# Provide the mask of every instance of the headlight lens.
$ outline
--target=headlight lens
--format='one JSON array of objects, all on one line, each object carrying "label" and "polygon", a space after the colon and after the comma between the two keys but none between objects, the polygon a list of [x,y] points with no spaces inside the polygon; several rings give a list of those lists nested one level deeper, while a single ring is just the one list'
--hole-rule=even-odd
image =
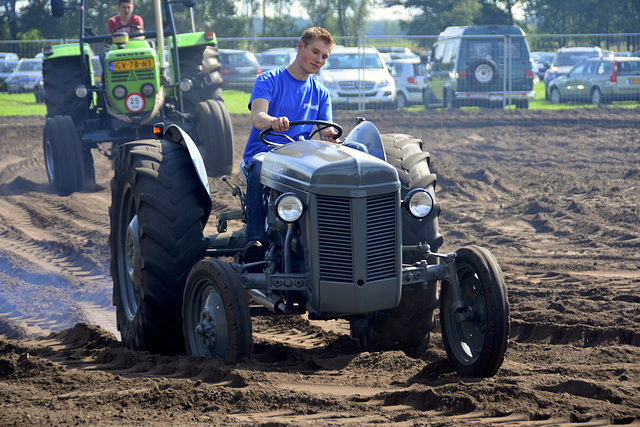
[{"label": "headlight lens", "polygon": [[146,83],[141,86],[141,91],[142,95],[146,97],[150,97],[154,95],[155,93],[155,88],[153,84],[149,83]]},{"label": "headlight lens", "polygon": [[417,218],[424,218],[429,215],[433,208],[434,202],[432,197],[426,190],[422,189],[414,189],[408,193],[405,199],[405,205],[413,216]]},{"label": "headlight lens", "polygon": [[86,86],[82,85],[78,85],[75,89],[75,94],[78,98],[82,98],[81,99],[86,97],[88,93]]},{"label": "headlight lens", "polygon": [[113,90],[113,96],[117,99],[123,99],[125,98],[127,94],[127,90],[124,86],[120,85],[117,85]]},{"label": "headlight lens", "polygon": [[182,79],[179,84],[179,87],[182,92],[187,92],[191,90],[193,86],[193,84],[191,80],[189,79]]},{"label": "headlight lens", "polygon": [[285,222],[290,223],[297,221],[302,215],[304,210],[303,205],[301,201],[297,196],[292,193],[285,193],[280,196],[276,201],[276,208],[277,214],[280,219]]}]

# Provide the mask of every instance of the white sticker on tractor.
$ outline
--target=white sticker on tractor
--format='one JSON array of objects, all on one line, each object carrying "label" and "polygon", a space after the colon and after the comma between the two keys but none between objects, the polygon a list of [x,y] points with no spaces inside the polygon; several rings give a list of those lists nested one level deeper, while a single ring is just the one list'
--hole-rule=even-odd
[{"label": "white sticker on tractor", "polygon": [[131,93],[126,97],[125,101],[125,105],[128,111],[132,113],[137,113],[143,111],[146,105],[146,102],[142,95],[138,93]]}]

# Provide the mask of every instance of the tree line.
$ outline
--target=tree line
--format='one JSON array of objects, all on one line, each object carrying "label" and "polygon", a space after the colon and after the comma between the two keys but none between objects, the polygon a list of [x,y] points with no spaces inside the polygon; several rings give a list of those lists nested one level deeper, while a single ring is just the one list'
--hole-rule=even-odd
[{"label": "tree line", "polygon": [[[496,24],[518,24],[529,34],[564,34],[633,33],[639,30],[640,0],[385,0],[296,0],[309,14],[309,22],[301,23],[290,12],[293,4],[292,0],[242,0],[240,4],[230,0],[200,0],[193,9],[197,30],[214,30],[218,37],[298,37],[305,26],[318,25],[326,28],[336,36],[354,36],[366,34],[368,21],[374,8],[396,6],[405,8],[410,18],[393,26],[395,33],[389,35],[434,35],[451,25]],[[32,0],[20,7],[25,2],[18,0],[0,0],[0,38],[5,40],[77,38],[79,33],[78,12],[70,10],[61,18],[52,18],[50,11],[50,0]],[[85,0],[86,24],[98,34],[107,33],[106,20],[116,14],[118,1]],[[187,32],[191,29],[190,13],[178,2],[173,3],[178,30]],[[153,23],[152,0],[135,0],[135,13],[141,15],[150,30]],[[65,0],[65,4],[71,8],[79,5],[79,0]]]}]

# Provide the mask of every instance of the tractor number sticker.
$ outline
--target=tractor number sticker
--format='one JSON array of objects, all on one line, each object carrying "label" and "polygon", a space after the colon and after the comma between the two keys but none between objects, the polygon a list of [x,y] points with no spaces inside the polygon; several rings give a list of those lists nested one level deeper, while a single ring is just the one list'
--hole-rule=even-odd
[{"label": "tractor number sticker", "polygon": [[126,97],[125,101],[125,105],[128,111],[132,113],[137,113],[143,111],[146,105],[146,102],[142,95],[138,93],[131,93]]}]

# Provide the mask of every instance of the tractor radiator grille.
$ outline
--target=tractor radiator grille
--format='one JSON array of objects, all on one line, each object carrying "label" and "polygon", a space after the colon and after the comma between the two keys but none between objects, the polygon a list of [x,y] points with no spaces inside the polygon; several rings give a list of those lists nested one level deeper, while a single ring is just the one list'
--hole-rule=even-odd
[{"label": "tractor radiator grille", "polygon": [[[354,281],[354,258],[359,265],[366,265],[367,271],[367,280],[375,280],[394,277],[398,260],[396,258],[396,226],[397,222],[396,213],[396,193],[382,195],[368,197],[362,211],[357,211],[351,207],[351,199],[346,198],[319,196],[317,200],[318,212],[319,259],[320,279],[324,280],[350,283]],[[361,227],[360,221],[365,221],[366,254],[354,254],[353,234],[354,222]]]},{"label": "tractor radiator grille", "polygon": [[353,282],[352,226],[351,222],[352,218],[349,198],[324,197],[320,195],[317,200],[318,210],[319,259],[320,279],[325,280],[343,282]]},{"label": "tractor radiator grille", "polygon": [[367,280],[374,280],[387,278],[395,276],[397,263],[396,256],[396,226],[397,222],[396,215],[396,193],[383,195],[374,197],[367,198]]},{"label": "tractor radiator grille", "polygon": [[131,81],[154,80],[155,76],[154,69],[148,69],[144,70],[133,70],[122,72],[113,72],[111,75],[111,81],[114,83],[121,83]]}]

